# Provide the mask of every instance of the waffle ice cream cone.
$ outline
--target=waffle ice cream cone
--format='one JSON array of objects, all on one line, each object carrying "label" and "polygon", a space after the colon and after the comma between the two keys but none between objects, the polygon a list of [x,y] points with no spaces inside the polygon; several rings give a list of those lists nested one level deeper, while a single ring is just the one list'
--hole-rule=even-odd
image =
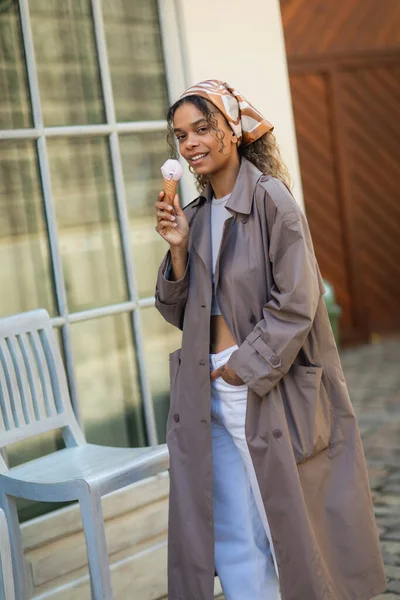
[{"label": "waffle ice cream cone", "polygon": [[163,190],[165,194],[164,201],[168,202],[172,206],[173,202],[178,186],[179,182],[177,180],[171,179],[165,179],[164,177],[163,182]]},{"label": "waffle ice cream cone", "polygon": [[161,170],[163,177],[163,190],[165,194],[164,201],[165,201],[172,205],[177,189],[179,181],[182,175],[182,168],[178,160],[172,159],[168,159],[161,168]]}]

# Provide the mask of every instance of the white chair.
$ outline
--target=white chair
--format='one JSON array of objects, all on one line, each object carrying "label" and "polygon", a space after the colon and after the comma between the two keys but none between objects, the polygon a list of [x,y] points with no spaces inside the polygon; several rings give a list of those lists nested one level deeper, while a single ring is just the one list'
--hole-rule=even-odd
[{"label": "white chair", "polygon": [[0,600],[15,600],[13,577],[11,555],[8,530],[6,518],[4,513],[0,508]]},{"label": "white chair", "polygon": [[133,449],[110,447],[88,444],[72,410],[63,363],[49,316],[44,309],[0,319],[0,447],[55,429],[60,429],[67,447],[44,457],[33,460],[9,469],[0,454],[0,505],[6,514],[10,535],[15,591],[18,600],[28,600],[28,595],[23,551],[15,501],[16,497],[39,501],[53,502],[79,500],[87,551],[93,600],[109,600],[113,598],[101,502],[101,496],[167,469],[170,464],[166,445]]}]

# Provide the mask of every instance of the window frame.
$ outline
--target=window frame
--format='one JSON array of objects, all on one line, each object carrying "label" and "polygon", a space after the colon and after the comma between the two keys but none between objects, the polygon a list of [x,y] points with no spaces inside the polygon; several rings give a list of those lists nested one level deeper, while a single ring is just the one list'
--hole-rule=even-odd
[{"label": "window frame", "polygon": [[[105,111],[105,124],[44,127],[43,117],[29,9],[29,0],[18,0],[22,34],[32,115],[33,127],[24,129],[0,130],[0,140],[36,140],[39,175],[42,189],[45,215],[54,283],[55,297],[58,315],[51,319],[53,327],[60,328],[67,376],[73,410],[82,426],[82,421],[77,391],[71,336],[71,325],[78,322],[124,313],[129,313],[134,346],[141,399],[143,403],[146,438],[149,445],[156,445],[158,441],[153,401],[144,358],[144,343],[139,310],[154,306],[154,297],[139,298],[135,277],[135,270],[130,241],[129,223],[119,138],[119,134],[166,131],[166,120],[117,122],[102,10],[101,0],[90,0],[91,4],[95,42]],[[69,312],[60,249],[51,180],[47,141],[50,137],[105,136],[108,141],[116,205],[117,221],[122,250],[123,268],[128,294],[128,301],[76,312]],[[174,0],[157,0],[157,5],[162,44],[168,97],[172,102],[186,85],[185,66],[182,59],[181,42],[176,34],[179,30],[178,10]],[[194,186],[184,175],[183,187],[191,192]]]}]

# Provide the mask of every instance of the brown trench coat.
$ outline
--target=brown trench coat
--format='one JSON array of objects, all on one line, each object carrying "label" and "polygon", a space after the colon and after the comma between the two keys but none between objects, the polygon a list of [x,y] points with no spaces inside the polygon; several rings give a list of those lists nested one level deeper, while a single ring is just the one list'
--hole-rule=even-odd
[{"label": "brown trench coat", "polygon": [[[218,305],[239,348],[228,362],[248,386],[246,434],[269,522],[278,565],[283,600],[367,600],[385,590],[386,584],[362,445],[323,298],[324,288],[315,257],[306,217],[280,180],[265,176],[243,158],[234,189],[226,207],[233,216],[226,221],[215,277]],[[214,560],[210,403],[209,330],[211,295],[210,189],[184,209],[190,225],[189,260],[184,278],[173,283],[164,277],[170,259],[169,252],[160,267],[156,290],[156,307],[167,321],[183,330],[182,348],[170,355],[171,403],[167,426],[167,441],[170,453],[169,600],[213,600]]]}]

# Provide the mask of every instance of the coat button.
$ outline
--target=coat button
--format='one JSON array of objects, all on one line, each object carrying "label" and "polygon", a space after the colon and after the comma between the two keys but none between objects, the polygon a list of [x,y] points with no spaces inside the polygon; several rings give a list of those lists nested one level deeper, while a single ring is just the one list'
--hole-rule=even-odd
[{"label": "coat button", "polygon": [[253,324],[256,322],[256,318],[255,318],[254,314],[251,314],[250,319],[249,317],[249,321]]},{"label": "coat button", "polygon": [[206,361],[203,359],[202,358],[199,362],[199,365],[203,366],[206,365]]},{"label": "coat button", "polygon": [[283,435],[281,430],[277,429],[273,431],[273,436],[277,439],[281,437],[283,436],[281,435]]},{"label": "coat button", "polygon": [[280,358],[276,355],[272,355],[270,359],[270,363],[274,366],[276,366],[280,364]]},{"label": "coat button", "polygon": [[173,416],[173,418],[175,422],[179,422],[180,419],[179,414],[175,413]]}]

